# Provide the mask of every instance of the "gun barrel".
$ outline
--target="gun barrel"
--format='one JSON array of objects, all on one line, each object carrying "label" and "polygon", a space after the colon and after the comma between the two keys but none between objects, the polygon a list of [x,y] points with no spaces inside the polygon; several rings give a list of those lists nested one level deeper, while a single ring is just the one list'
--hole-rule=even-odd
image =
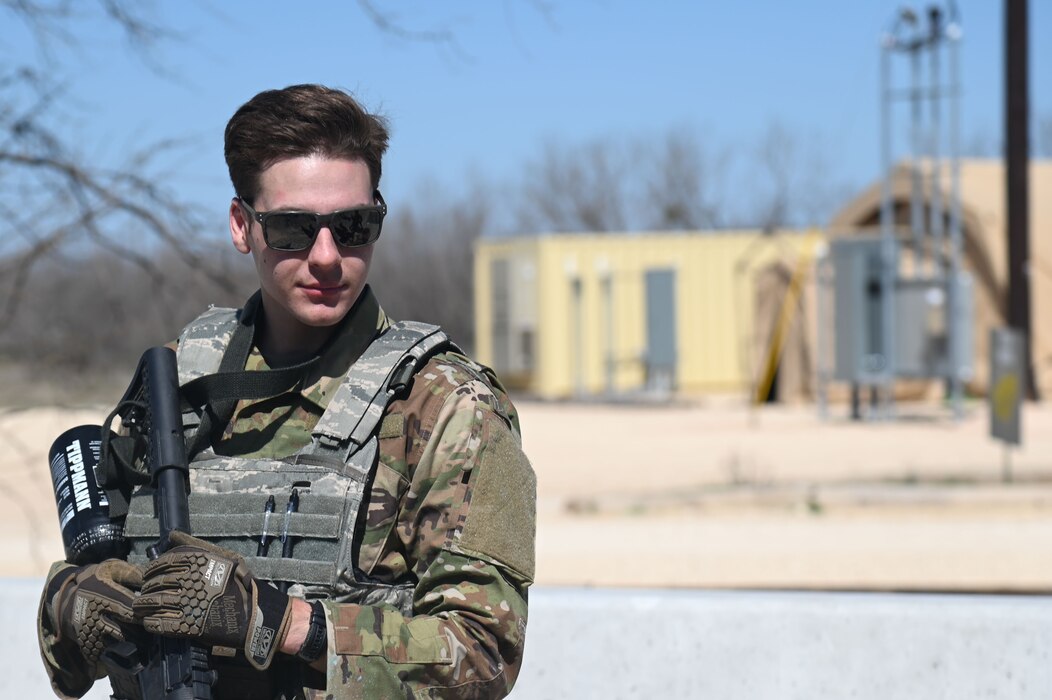
[{"label": "gun barrel", "polygon": [[143,356],[150,432],[150,468],[158,496],[158,520],[162,545],[166,546],[169,532],[175,530],[191,533],[188,506],[188,464],[182,428],[182,417],[180,412],[176,355],[169,347],[153,347]]}]

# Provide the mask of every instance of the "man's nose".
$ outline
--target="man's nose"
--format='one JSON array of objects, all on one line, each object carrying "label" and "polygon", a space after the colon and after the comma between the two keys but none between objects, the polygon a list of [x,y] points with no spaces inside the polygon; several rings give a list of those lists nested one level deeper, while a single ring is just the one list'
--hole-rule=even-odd
[{"label": "man's nose", "polygon": [[308,257],[308,262],[313,265],[321,267],[330,267],[339,263],[341,256],[338,246],[333,237],[330,230],[327,226],[320,229],[310,249]]}]

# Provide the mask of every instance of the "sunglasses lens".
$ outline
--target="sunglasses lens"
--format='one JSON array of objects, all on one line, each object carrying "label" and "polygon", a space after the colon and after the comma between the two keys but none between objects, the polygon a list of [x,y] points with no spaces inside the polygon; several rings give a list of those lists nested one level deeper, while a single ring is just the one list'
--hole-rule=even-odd
[{"label": "sunglasses lens", "polygon": [[382,216],[378,210],[370,208],[339,212],[335,215],[330,223],[332,233],[336,241],[341,245],[347,247],[357,247],[371,244],[377,240],[381,231]]},{"label": "sunglasses lens", "polygon": [[383,217],[382,207],[363,207],[335,212],[324,216],[308,212],[269,212],[262,214],[264,239],[270,248],[283,251],[300,251],[310,248],[322,225],[329,227],[336,242],[343,247],[358,247],[368,245],[376,241],[380,234]]},{"label": "sunglasses lens", "polygon": [[318,229],[317,220],[314,214],[289,212],[287,213],[274,213],[268,216],[264,232],[267,244],[273,249],[292,251],[302,250],[310,247]]}]

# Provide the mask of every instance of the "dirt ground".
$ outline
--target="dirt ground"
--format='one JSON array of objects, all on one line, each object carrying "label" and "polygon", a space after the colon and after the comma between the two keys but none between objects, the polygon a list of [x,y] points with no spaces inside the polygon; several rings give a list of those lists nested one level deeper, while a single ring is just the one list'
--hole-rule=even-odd
[{"label": "dirt ground", "polygon": [[[538,475],[537,584],[548,585],[1052,591],[1052,406],[1026,407],[1022,448],[1009,452],[988,437],[988,418],[983,404],[970,405],[965,419],[955,423],[941,407],[902,406],[899,420],[860,424],[847,421],[835,406],[832,419],[820,420],[813,407],[767,408],[754,413],[733,400],[688,405],[645,406],[520,402],[525,448]],[[105,408],[91,409],[28,408],[0,410],[0,524],[9,536],[0,541],[0,576],[41,576],[62,551],[45,454],[53,439],[69,426],[101,422]]]}]

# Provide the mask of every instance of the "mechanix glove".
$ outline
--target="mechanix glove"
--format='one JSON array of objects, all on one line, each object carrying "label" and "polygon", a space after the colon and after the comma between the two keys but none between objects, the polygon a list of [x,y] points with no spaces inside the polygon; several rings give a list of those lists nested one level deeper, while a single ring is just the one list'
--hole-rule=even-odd
[{"label": "mechanix glove", "polygon": [[98,665],[103,649],[114,642],[125,640],[129,627],[138,625],[133,616],[132,602],[143,581],[142,571],[137,567],[119,559],[110,559],[100,563],[71,569],[61,572],[53,578],[45,595],[49,597],[59,635],[58,641],[74,640],[86,662],[86,670],[93,678],[98,676]]},{"label": "mechanix glove", "polygon": [[192,640],[200,643],[242,649],[251,665],[261,670],[269,667],[284,635],[291,616],[291,599],[267,583],[256,580],[240,555],[175,530],[169,539],[175,546],[145,566],[142,592],[133,605],[135,615],[149,633]]}]

